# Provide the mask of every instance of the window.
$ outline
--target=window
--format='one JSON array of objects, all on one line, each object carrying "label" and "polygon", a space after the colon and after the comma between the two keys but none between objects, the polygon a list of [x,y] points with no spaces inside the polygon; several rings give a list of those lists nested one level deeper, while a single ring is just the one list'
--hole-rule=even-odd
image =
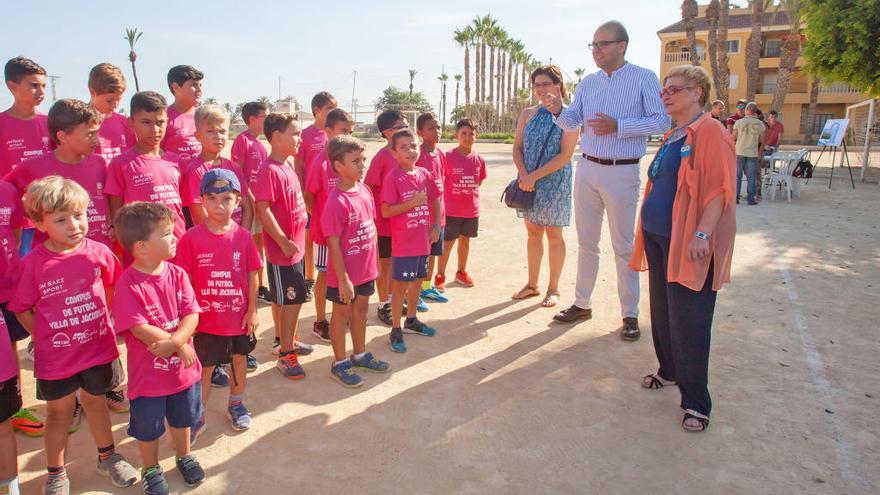
[{"label": "window", "polygon": [[729,88],[732,89],[737,89],[739,84],[739,75],[737,74],[730,74],[729,79]]},{"label": "window", "polygon": [[727,40],[727,49],[728,53],[739,53],[740,51],[740,40]]},{"label": "window", "polygon": [[818,136],[821,132],[827,120],[837,118],[833,113],[816,113],[811,126],[807,124],[808,105],[803,104],[801,110],[800,134],[806,134],[808,133],[814,136]]},{"label": "window", "polygon": [[775,57],[780,57],[782,44],[782,40],[778,39],[769,39],[764,41],[763,50],[761,56],[766,58]]}]

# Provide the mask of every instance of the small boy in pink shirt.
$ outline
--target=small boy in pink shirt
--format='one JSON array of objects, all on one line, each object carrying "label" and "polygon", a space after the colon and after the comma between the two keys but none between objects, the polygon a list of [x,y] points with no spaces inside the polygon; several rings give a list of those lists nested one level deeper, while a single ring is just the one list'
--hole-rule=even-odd
[{"label": "small boy in pink shirt", "polygon": [[408,127],[408,123],[403,113],[397,110],[384,110],[377,118],[376,123],[380,133],[386,140],[386,145],[377,152],[372,159],[363,182],[370,188],[375,202],[378,252],[379,256],[377,286],[379,301],[377,312],[378,319],[388,325],[392,324],[390,293],[391,263],[392,254],[390,221],[381,215],[381,188],[386,174],[399,166],[391,151],[390,142],[391,135],[396,131]]},{"label": "small boy in pink shirt", "polygon": [[77,391],[98,451],[98,469],[118,487],[130,486],[137,481],[136,471],[115,449],[105,394],[119,385],[124,379],[108,308],[120,270],[118,259],[106,245],[87,238],[88,226],[86,210],[90,200],[87,192],[74,181],[56,176],[50,176],[31,183],[26,193],[26,211],[38,229],[47,234],[46,240],[23,258],[18,266],[15,290],[8,307],[31,334],[34,342],[34,373],[37,379],[37,397],[47,402],[45,445],[48,474],[44,493],[56,495],[69,493],[64,454],[73,413],[77,403]]},{"label": "small boy in pink shirt", "polygon": [[421,138],[420,155],[416,165],[430,171],[438,190],[440,205],[440,217],[441,239],[431,245],[431,251],[429,261],[427,277],[422,283],[421,292],[421,298],[443,303],[448,302],[448,298],[444,295],[433,285],[432,280],[436,259],[443,255],[443,243],[442,234],[445,228],[446,218],[444,195],[444,186],[447,166],[445,154],[437,146],[441,137],[440,129],[441,125],[436,115],[432,113],[424,113],[419,116],[416,123],[417,135]]},{"label": "small boy in pink shirt", "polygon": [[446,210],[446,225],[444,233],[444,247],[434,284],[441,292],[445,287],[445,272],[453,246],[458,240],[458,268],[454,279],[466,287],[472,287],[475,283],[466,270],[470,238],[477,238],[479,225],[479,188],[486,177],[485,160],[472,149],[477,136],[477,125],[471,119],[465,118],[456,122],[456,137],[459,146],[446,153],[447,170],[444,195]]},{"label": "small boy in pink shirt", "polygon": [[[258,324],[257,303],[258,272],[262,264],[249,231],[236,223],[232,217],[242,200],[240,180],[232,171],[220,167],[206,172],[200,183],[201,204],[206,214],[204,221],[188,231],[180,241],[178,248],[178,263],[189,274],[202,312],[194,339],[196,353],[202,365],[202,404],[207,406],[213,369],[219,364],[231,363],[233,372],[227,411],[233,429],[240,432],[251,427],[251,414],[243,404],[242,399],[245,390],[248,354],[254,350],[256,343],[255,333]],[[197,423],[197,427],[206,423],[203,415]]]},{"label": "small boy in pink shirt", "polygon": [[275,327],[281,334],[275,336],[278,340],[279,356],[276,366],[285,378],[302,379],[306,375],[298,361],[297,354],[309,354],[312,350],[311,346],[296,341],[297,321],[302,304],[306,301],[306,284],[304,272],[305,226],[308,218],[300,184],[289,157],[295,155],[300,144],[301,130],[295,116],[274,113],[267,116],[264,125],[264,133],[272,148],[266,163],[261,167],[253,193],[255,200],[255,210],[263,228],[263,241],[265,246],[272,304],[272,314]]},{"label": "small boy in pink shirt", "polygon": [[[304,195],[306,204],[314,219],[309,230],[309,236],[317,247],[315,266],[317,273],[314,294],[316,313],[316,320],[313,326],[313,333],[316,337],[325,342],[330,342],[329,325],[326,319],[326,299],[328,254],[325,236],[322,231],[321,219],[324,205],[330,192],[336,185],[338,178],[329,161],[327,150],[323,148],[313,159],[309,167],[309,173],[305,187]],[[354,121],[348,113],[341,109],[336,108],[327,114],[325,132],[330,139],[338,135],[351,135]]]},{"label": "small boy in pink shirt", "polygon": [[396,352],[407,352],[399,322],[403,311],[403,300],[407,298],[406,319],[403,326],[408,332],[432,337],[437,331],[417,319],[417,308],[421,282],[426,277],[431,245],[440,239],[440,210],[439,193],[430,171],[414,165],[419,157],[419,147],[414,133],[408,129],[400,129],[392,135],[390,141],[392,152],[399,165],[385,176],[382,187],[382,215],[391,221],[392,245],[392,314],[391,348]]},{"label": "small boy in pink shirt", "polygon": [[[123,205],[138,201],[154,202],[165,205],[175,213],[174,234],[178,239],[185,233],[185,222],[182,212],[182,201],[180,195],[181,175],[178,156],[162,150],[159,145],[165,133],[167,121],[167,105],[164,98],[159,94],[148,90],[134,94],[131,101],[129,124],[136,137],[137,141],[134,146],[111,161],[108,168],[105,194],[109,195],[109,202],[111,218],[115,218],[115,214]],[[131,257],[127,252],[122,258],[125,266],[131,263]]]},{"label": "small boy in pink shirt", "polygon": [[[354,388],[362,385],[363,379],[354,371],[354,367],[371,372],[387,372],[391,368],[388,363],[374,358],[372,354],[366,351],[366,324],[369,299],[375,290],[375,280],[378,275],[374,203],[369,189],[360,182],[364,176],[366,159],[364,142],[346,135],[338,135],[329,141],[327,149],[328,158],[338,179],[330,193],[320,219],[329,250],[327,299],[333,302],[330,336],[335,361],[331,368],[331,375],[346,387]],[[353,347],[353,355],[347,358],[345,330],[349,325]]]},{"label": "small boy in pink shirt", "polygon": [[158,448],[167,421],[176,453],[175,463],[187,486],[196,486],[204,480],[206,474],[190,451],[198,432],[194,427],[203,414],[200,379],[201,367],[193,346],[192,336],[198,326],[200,309],[190,281],[184,269],[166,261],[175,256],[177,240],[173,233],[177,215],[165,206],[152,202],[134,202],[120,209],[114,220],[117,238],[134,260],[119,280],[113,305],[116,333],[125,336],[129,382],[130,414],[128,434],[137,440],[143,464],[141,476],[145,494],[168,494],[168,486],[159,463]]},{"label": "small boy in pink shirt", "polygon": [[164,151],[173,153],[179,156],[181,165],[185,165],[201,151],[201,146],[195,135],[196,129],[194,117],[196,107],[199,103],[202,95],[201,87],[204,74],[190,65],[179,65],[171,68],[167,75],[167,84],[174,97],[174,102],[167,110],[167,129],[161,142],[161,147]]},{"label": "small boy in pink shirt", "polygon": [[114,158],[135,144],[136,139],[128,124],[128,119],[115,111],[119,105],[123,94],[126,89],[126,82],[122,71],[115,65],[108,63],[101,63],[92,68],[89,74],[88,85],[90,96],[89,104],[99,112],[103,117],[98,134],[98,144],[93,152],[103,156],[108,163]]}]

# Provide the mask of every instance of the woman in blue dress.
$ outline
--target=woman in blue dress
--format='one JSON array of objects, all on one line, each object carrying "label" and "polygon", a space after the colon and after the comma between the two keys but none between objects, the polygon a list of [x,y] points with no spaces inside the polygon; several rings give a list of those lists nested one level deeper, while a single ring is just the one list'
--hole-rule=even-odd
[{"label": "woman in blue dress", "polygon": [[[518,172],[520,188],[525,191],[536,191],[533,207],[527,210],[518,210],[518,216],[524,218],[527,234],[528,281],[524,287],[513,295],[513,299],[523,299],[540,295],[538,280],[544,250],[543,237],[547,237],[550,274],[547,291],[541,306],[553,308],[559,301],[558,285],[565,258],[565,245],[562,234],[562,228],[569,225],[571,214],[572,184],[572,171],[571,158],[578,139],[578,131],[565,132],[555,125],[548,110],[541,105],[525,108],[519,118],[513,149],[513,160]],[[530,76],[533,90],[539,99],[548,92],[565,97],[566,93],[560,69],[553,65],[538,67]]]}]

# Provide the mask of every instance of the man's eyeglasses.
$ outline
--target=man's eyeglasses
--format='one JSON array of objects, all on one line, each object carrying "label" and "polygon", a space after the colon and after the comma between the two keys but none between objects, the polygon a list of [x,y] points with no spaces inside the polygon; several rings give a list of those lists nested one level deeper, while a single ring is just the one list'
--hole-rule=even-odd
[{"label": "man's eyeglasses", "polygon": [[595,48],[603,49],[610,45],[614,43],[619,43],[625,40],[611,40],[609,41],[599,41],[593,42],[588,44],[588,48],[591,50],[597,49]]},{"label": "man's eyeglasses", "polygon": [[665,96],[669,96],[671,97],[685,89],[691,89],[692,87],[672,85],[664,88],[659,93],[661,97]]}]

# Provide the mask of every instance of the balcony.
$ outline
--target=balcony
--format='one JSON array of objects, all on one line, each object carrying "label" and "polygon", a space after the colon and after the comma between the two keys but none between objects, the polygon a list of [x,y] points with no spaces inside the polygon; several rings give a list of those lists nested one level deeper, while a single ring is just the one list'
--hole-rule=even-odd
[{"label": "balcony", "polygon": [[820,84],[819,91],[820,94],[855,94],[862,93],[862,91],[858,89],[847,83],[833,83],[827,86]]},{"label": "balcony", "polygon": [[[792,81],[790,84],[788,94],[806,93],[810,90],[807,82],[797,81]],[[771,95],[775,93],[777,85],[775,81],[768,81],[760,83],[757,92],[760,94],[769,94]]]},{"label": "balcony", "polygon": [[[690,52],[668,52],[664,54],[664,62],[673,63],[687,63],[691,62]],[[705,52],[698,52],[698,61],[702,62],[706,60],[706,56]]]}]

